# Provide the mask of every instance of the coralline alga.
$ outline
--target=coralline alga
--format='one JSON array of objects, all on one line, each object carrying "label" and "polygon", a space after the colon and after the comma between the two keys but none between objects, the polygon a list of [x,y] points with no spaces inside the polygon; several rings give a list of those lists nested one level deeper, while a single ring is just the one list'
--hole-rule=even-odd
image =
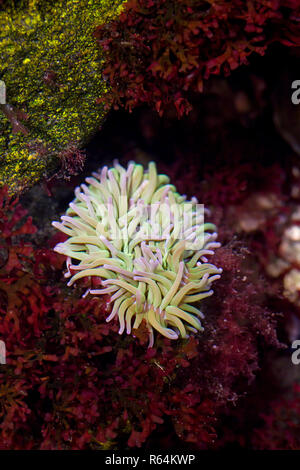
[{"label": "coralline alga", "polygon": [[91,285],[85,294],[108,295],[113,306],[107,322],[118,316],[120,326],[119,335],[125,331],[129,334],[145,320],[149,331],[150,340],[149,347],[154,345],[154,330],[171,339],[186,338],[189,331],[202,331],[201,319],[204,314],[193,304],[213,294],[212,283],[220,277],[222,270],[209,263],[206,257],[214,253],[213,249],[218,247],[216,228],[212,223],[204,223],[204,210],[195,197],[186,202],[186,196],[181,196],[170,182],[168,176],[157,174],[155,163],[150,162],[148,170],[144,171],[143,166],[131,162],[126,169],[116,162],[111,170],[105,167],[86,180],[87,185],[83,184],[75,190],[75,196],[61,222],[53,222],[54,226],[70,237],[64,242],[56,245],[55,250],[67,257],[67,268],[66,277],[70,277],[69,287],[81,278],[90,278]]},{"label": "coralline alga", "polygon": [[[53,173],[61,161],[63,169],[69,170],[65,160],[70,159],[78,147],[85,143],[92,133],[97,130],[105,115],[103,104],[96,103],[96,98],[104,95],[108,90],[101,73],[103,61],[102,56],[93,37],[94,28],[100,23],[109,21],[120,13],[122,6],[122,0],[59,0],[48,2],[37,0],[26,0],[19,2],[9,2],[0,12],[0,78],[6,85],[6,103],[0,105],[0,185],[7,184],[11,193],[16,193],[38,181],[41,177]],[[76,167],[76,162],[70,162],[72,168]],[[78,168],[83,163],[79,157]]]}]

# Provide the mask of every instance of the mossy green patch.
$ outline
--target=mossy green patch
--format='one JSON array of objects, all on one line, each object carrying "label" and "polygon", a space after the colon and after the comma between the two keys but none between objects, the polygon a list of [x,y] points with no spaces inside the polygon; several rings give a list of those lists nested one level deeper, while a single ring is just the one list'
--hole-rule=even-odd
[{"label": "mossy green patch", "polygon": [[93,36],[95,27],[104,22],[108,22],[119,14],[122,8],[123,0],[58,0],[48,3],[42,0],[29,0],[21,2],[10,2],[6,8],[0,11],[0,79],[4,81],[6,86],[6,105],[0,105],[0,185],[8,184],[11,193],[17,193],[54,171],[66,149],[82,146],[100,125],[105,116],[104,105],[95,100],[100,96],[104,96],[108,91],[106,83],[102,76],[103,59]]}]

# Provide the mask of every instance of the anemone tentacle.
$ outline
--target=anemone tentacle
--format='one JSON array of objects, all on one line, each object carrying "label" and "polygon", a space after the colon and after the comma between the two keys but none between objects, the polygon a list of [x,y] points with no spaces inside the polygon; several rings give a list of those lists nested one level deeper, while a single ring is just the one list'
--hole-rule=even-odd
[{"label": "anemone tentacle", "polygon": [[[61,216],[61,222],[53,222],[53,226],[65,233],[69,237],[65,242],[57,244],[55,248],[57,252],[66,256],[68,286],[72,285],[81,278],[91,278],[91,286],[84,295],[109,295],[113,308],[106,321],[110,321],[118,315],[120,326],[119,333],[131,334],[145,319],[149,332],[150,346],[154,345],[154,330],[170,339],[186,338],[189,331],[203,331],[201,321],[204,317],[203,313],[192,305],[213,294],[212,285],[220,276],[222,270],[206,260],[221,245],[216,241],[217,235],[215,224],[203,222],[206,210],[199,210],[197,198],[193,198],[189,201],[178,193],[166,175],[159,175],[153,162],[149,163],[149,168],[145,171],[141,165],[130,162],[126,170],[118,162],[114,162],[114,166],[111,170],[106,166],[86,179],[86,183],[75,189],[75,199],[70,204],[65,215]],[[93,277],[100,279],[100,288],[94,288],[92,282]]]}]

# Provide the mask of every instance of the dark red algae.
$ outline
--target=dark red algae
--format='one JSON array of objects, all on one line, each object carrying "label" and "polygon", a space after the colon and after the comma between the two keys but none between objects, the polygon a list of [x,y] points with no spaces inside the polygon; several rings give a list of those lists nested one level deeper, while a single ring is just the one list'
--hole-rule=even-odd
[{"label": "dark red algae", "polygon": [[[300,364],[300,105],[297,101],[300,64],[299,2],[295,0],[242,1],[130,0],[116,19],[96,28],[92,39],[103,52],[101,66],[106,95],[94,90],[108,113],[105,121],[79,149],[72,136],[64,145],[57,162],[42,175],[42,181],[18,195],[8,186],[0,185],[0,450],[111,450],[118,453],[138,449],[152,452],[178,450],[192,453],[198,450],[300,450],[299,386]],[[58,233],[50,223],[65,214],[76,188],[101,167],[112,168],[116,158],[124,168],[131,161],[147,169],[149,162],[155,162],[158,174],[168,175],[170,182],[188,201],[195,197],[205,208],[205,222],[215,225],[220,245],[210,255],[209,262],[223,271],[213,286],[214,294],[200,302],[202,331],[188,330],[186,337],[174,340],[157,333],[149,348],[149,327],[143,320],[133,334],[121,334],[118,314],[112,318],[111,292],[91,296],[90,290],[104,290],[102,277],[89,275],[68,287],[64,274],[76,275],[77,261],[70,256],[66,270],[63,256],[53,248],[67,245],[68,234]],[[24,109],[21,96],[8,85],[8,95],[14,98],[5,130],[17,125],[22,132],[15,133],[15,153],[31,118],[17,112]],[[54,55],[52,64],[36,77],[54,93],[67,92],[68,81],[62,82]],[[50,152],[46,135],[34,141],[41,158]],[[57,112],[68,116],[66,102],[62,101]],[[80,258],[83,249],[74,242],[74,251]],[[0,13],[11,1],[0,1]],[[0,79],[9,75],[9,70],[2,71],[0,65]],[[82,83],[89,83],[90,77],[88,72]],[[110,184],[120,183],[111,176]],[[4,144],[8,134],[0,135]],[[81,197],[87,194],[81,185]],[[89,245],[90,254],[96,251]]]}]

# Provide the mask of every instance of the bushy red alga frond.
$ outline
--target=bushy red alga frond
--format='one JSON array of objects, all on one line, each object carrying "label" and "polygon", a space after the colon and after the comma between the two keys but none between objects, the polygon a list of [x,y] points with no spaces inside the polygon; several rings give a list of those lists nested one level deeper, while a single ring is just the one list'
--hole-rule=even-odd
[{"label": "bushy red alga frond", "polygon": [[299,383],[295,383],[292,395],[288,398],[281,398],[272,402],[269,411],[261,416],[264,425],[254,431],[253,440],[254,448],[266,450],[300,450],[300,387]]},{"label": "bushy red alga frond", "polygon": [[106,53],[106,60],[104,72],[112,89],[110,94],[105,97],[108,107],[111,103],[116,107],[125,105],[129,111],[136,106],[145,103],[153,107],[161,115],[168,106],[174,105],[179,116],[190,111],[189,92],[202,92],[205,81],[212,75],[227,75],[241,65],[248,63],[249,56],[254,53],[263,55],[270,43],[277,40],[289,46],[300,44],[299,25],[298,27],[299,2],[290,0],[253,0],[246,2],[242,0],[216,0],[212,1],[178,0],[129,0],[119,18],[108,25],[100,25],[95,33],[101,47]]}]

